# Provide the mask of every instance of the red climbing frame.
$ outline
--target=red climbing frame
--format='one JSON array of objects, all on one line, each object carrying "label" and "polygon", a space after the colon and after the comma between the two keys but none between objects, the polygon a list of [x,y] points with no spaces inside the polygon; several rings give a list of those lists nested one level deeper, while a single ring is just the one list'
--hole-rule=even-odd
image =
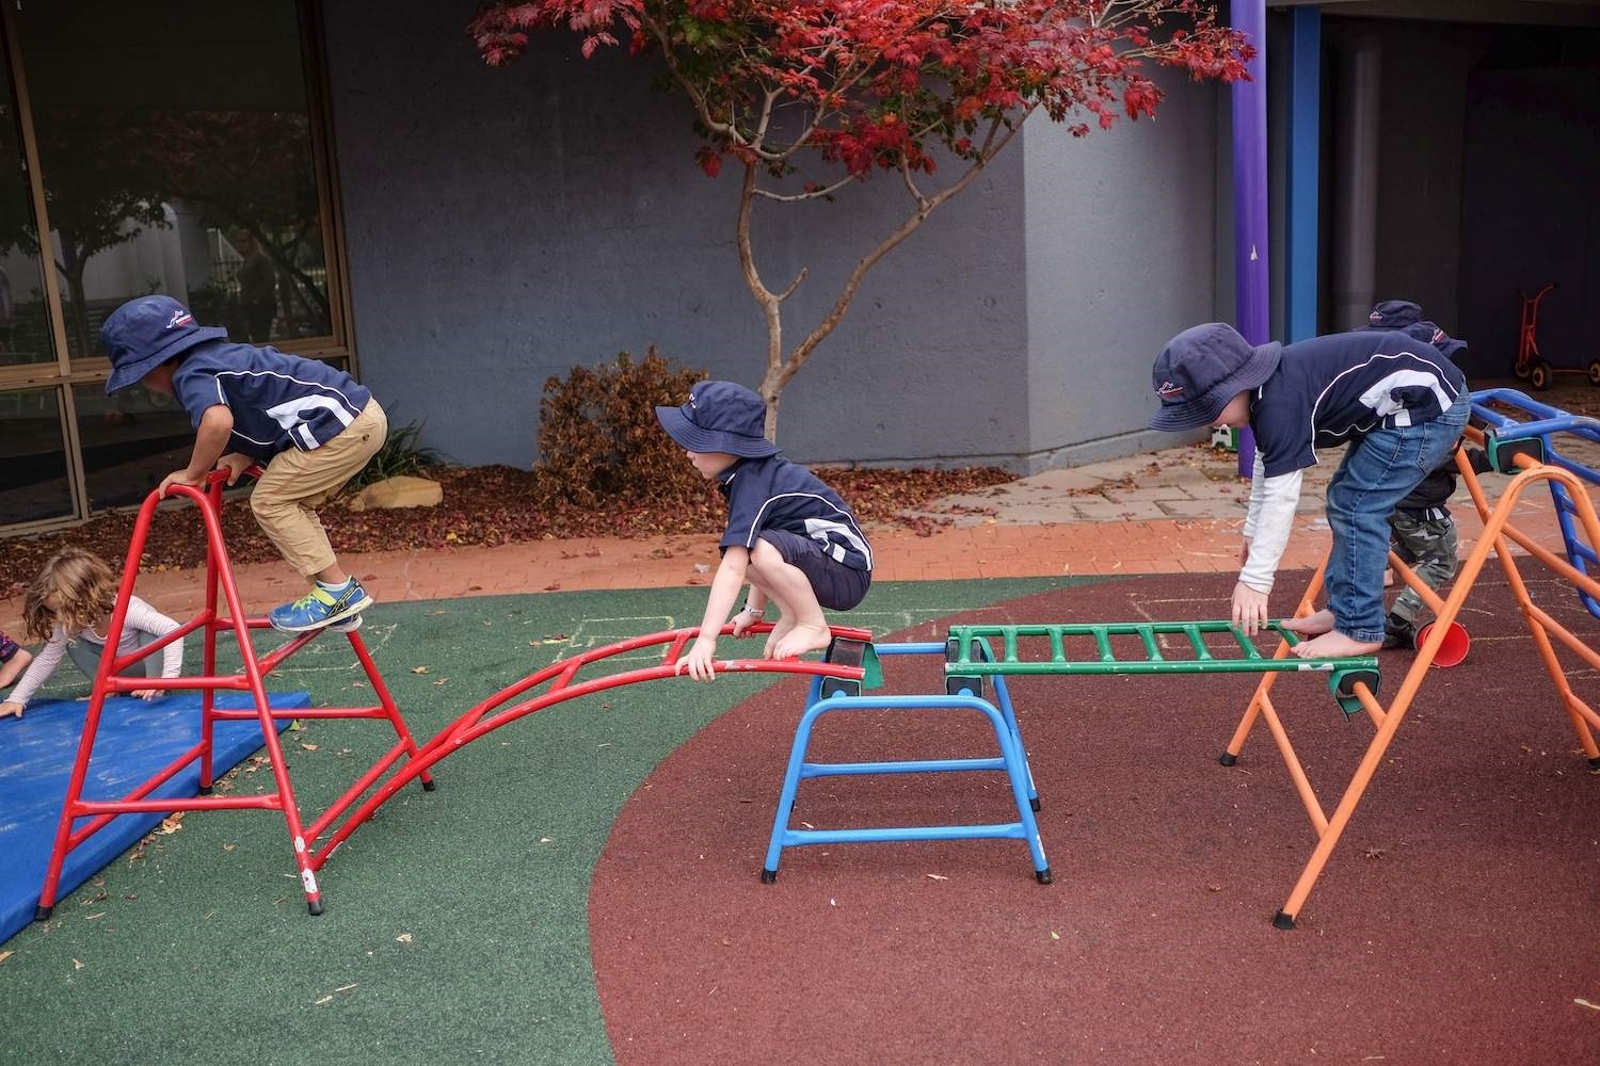
[{"label": "red climbing frame", "polygon": [[[204,521],[208,547],[205,606],[200,615],[151,645],[127,656],[115,656],[158,497],[154,492],[145,500],[135,523],[103,655],[93,685],[84,728],[35,916],[38,921],[50,917],[66,855],[122,813],[225,809],[263,809],[283,812],[310,914],[320,914],[324,907],[315,875],[342,836],[332,837],[317,848],[317,841],[385,772],[416,757],[419,750],[358,631],[331,633],[325,630],[302,633],[265,655],[257,655],[249,635],[251,629],[271,628],[266,619],[245,616],[223,541],[219,519],[224,473],[211,474],[205,493],[182,485],[168,489],[168,496],[190,496]],[[83,788],[105,700],[110,695],[146,688],[202,691],[201,737],[196,745],[121,799],[86,799]],[[303,826],[275,725],[276,718],[368,718],[389,720],[397,737],[393,746],[313,823]],[[275,709],[270,706],[262,678],[322,634],[347,637],[379,702],[374,706],[314,709]],[[254,720],[260,724],[276,791],[266,795],[209,795],[214,778],[213,733],[217,720]],[[197,631],[203,631],[203,675],[168,679],[116,676],[149,653]],[[202,796],[190,798],[146,798],[167,781],[198,760]],[[243,673],[217,676],[217,634],[231,631],[238,640]],[[254,707],[229,711],[213,706],[217,690],[249,691]],[[425,790],[433,787],[426,770],[406,778],[419,777]],[[219,594],[226,602],[226,614],[219,612]],[[75,831],[74,821],[90,819]]]},{"label": "red climbing frame", "polygon": [[[267,620],[245,618],[219,526],[223,473],[213,473],[205,493],[180,485],[168,493],[193,498],[205,523],[208,547],[206,601],[202,614],[160,640],[128,656],[103,655],[95,680],[83,733],[35,918],[50,917],[66,855],[121,813],[219,809],[269,809],[283,812],[311,915],[322,913],[323,905],[315,874],[342,842],[388,799],[413,780],[432,790],[431,767],[466,744],[540,709],[578,697],[628,684],[680,676],[683,649],[698,633],[697,627],[657,633],[590,650],[548,666],[482,701],[421,747],[413,739],[358,631],[302,633],[264,656],[256,655],[248,630],[270,628]],[[108,695],[145,688],[202,690],[201,741],[121,800],[83,799],[82,790],[104,702]],[[392,723],[398,741],[312,824],[302,825],[273,719],[278,718],[386,718]],[[372,707],[275,710],[269,705],[262,678],[317,637],[346,635],[380,702]],[[267,795],[152,799],[144,798],[198,759],[202,790],[208,793],[213,780],[212,751],[213,723],[226,718],[259,721],[277,791]],[[139,659],[194,631],[204,630],[203,676],[165,679],[117,677]],[[799,660],[725,660],[714,663],[716,671],[818,675],[860,684],[867,673],[862,666]],[[145,501],[136,521],[106,644],[117,648],[157,498],[154,493]],[[665,646],[659,665],[578,681],[578,671],[595,663],[651,645]],[[239,643],[244,673],[216,677],[216,635],[233,632]],[[238,710],[215,709],[213,695],[218,689],[250,691],[255,707]],[[831,631],[838,640],[869,642],[870,631],[836,625]],[[543,691],[520,703],[513,700],[543,686]],[[219,590],[227,605],[227,614],[219,614]],[[74,832],[73,823],[83,817],[92,820]],[[770,631],[770,623],[751,628],[756,633]]]}]

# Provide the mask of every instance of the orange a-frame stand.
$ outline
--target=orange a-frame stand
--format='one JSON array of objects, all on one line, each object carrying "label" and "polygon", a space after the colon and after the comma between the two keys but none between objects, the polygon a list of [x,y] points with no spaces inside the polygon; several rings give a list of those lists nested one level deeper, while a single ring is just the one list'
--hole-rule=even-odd
[{"label": "orange a-frame stand", "polygon": [[[325,631],[304,632],[262,657],[255,652],[248,630],[271,627],[264,618],[246,619],[219,527],[224,474],[212,474],[205,493],[179,485],[167,494],[191,497],[204,521],[208,545],[205,606],[200,615],[154,643],[130,655],[116,655],[158,496],[153,492],[142,505],[134,527],[113,615],[106,635],[107,651],[101,658],[35,918],[42,921],[51,916],[66,855],[122,813],[217,809],[261,809],[282,811],[310,915],[322,914],[323,903],[315,874],[343,837],[334,836],[318,847],[317,842],[390,767],[416,756],[419,750],[358,631],[344,631],[346,636],[379,702],[367,707],[276,710],[270,706],[262,678]],[[122,799],[85,799],[82,792],[104,704],[109,695],[144,689],[198,689],[203,693],[200,741]],[[351,718],[387,719],[397,736],[395,744],[313,823],[303,826],[275,724],[279,717],[310,719]],[[213,728],[218,720],[258,720],[277,791],[258,795],[213,796]],[[168,679],[117,676],[144,657],[196,630],[203,633],[203,675]],[[185,768],[198,761],[202,796],[190,798],[145,798]],[[237,639],[242,663],[241,674],[216,676],[218,633],[231,631]],[[235,710],[215,708],[213,695],[219,690],[249,691],[254,707]],[[427,772],[418,775],[425,790],[434,787]],[[219,613],[219,591],[226,602],[227,614]],[[74,822],[84,817],[90,821],[74,831]]]},{"label": "orange a-frame stand", "polygon": [[[1553,637],[1596,669],[1600,669],[1600,654],[1534,603],[1507,542],[1514,542],[1554,573],[1572,582],[1580,593],[1600,599],[1600,583],[1544,547],[1509,522],[1519,499],[1531,485],[1550,481],[1565,489],[1589,545],[1600,545],[1600,522],[1582,480],[1570,471],[1506,447],[1506,473],[1517,470],[1492,508],[1464,450],[1457,454],[1457,463],[1484,524],[1482,535],[1462,565],[1447,598],[1441,600],[1391,552],[1390,563],[1438,616],[1387,709],[1363,681],[1353,685],[1354,696],[1377,728],[1336,806],[1328,814],[1312,788],[1269,694],[1278,674],[1264,674],[1221,761],[1232,766],[1256,722],[1264,720],[1308,813],[1318,842],[1274,925],[1290,930],[1374,775],[1491,552],[1499,558],[1533,638],[1591,766],[1600,767],[1600,751],[1594,735],[1600,731],[1600,714],[1575,694],[1556,655]],[[1295,614],[1309,614],[1322,584],[1323,570],[1318,567]],[[1485,434],[1470,426],[1466,437],[1475,443],[1486,444]],[[1276,655],[1288,655],[1287,644]]]}]

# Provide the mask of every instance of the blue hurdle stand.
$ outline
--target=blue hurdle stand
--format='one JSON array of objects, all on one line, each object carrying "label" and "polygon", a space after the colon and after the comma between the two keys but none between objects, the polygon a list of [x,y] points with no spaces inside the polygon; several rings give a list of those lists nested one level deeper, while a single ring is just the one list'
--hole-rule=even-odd
[{"label": "blue hurdle stand", "polygon": [[[963,677],[944,694],[862,696],[858,685],[843,684],[837,679],[813,678],[807,698],[807,705],[797,728],[777,807],[771,839],[760,879],[769,884],[776,880],[783,847],[820,844],[971,839],[1019,839],[1027,842],[1038,883],[1051,884],[1052,876],[1041,843],[1034,813],[1039,806],[1004,676],[993,677],[998,707],[981,697],[981,679]],[[959,771],[1003,771],[1008,775],[1019,818],[1010,823],[796,830],[789,825],[800,781],[831,776]],[[816,721],[830,713],[862,710],[975,712],[983,715],[992,726],[999,750],[998,757],[837,763],[812,763],[805,756]],[[905,643],[875,646],[878,656],[935,655],[945,659],[946,643]]]}]

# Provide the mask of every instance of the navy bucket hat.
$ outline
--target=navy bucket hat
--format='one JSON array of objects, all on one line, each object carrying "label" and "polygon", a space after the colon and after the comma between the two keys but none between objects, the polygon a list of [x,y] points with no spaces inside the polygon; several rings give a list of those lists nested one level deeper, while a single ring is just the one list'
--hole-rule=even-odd
[{"label": "navy bucket hat", "polygon": [[1423,320],[1423,314],[1419,304],[1405,300],[1388,300],[1377,303],[1368,316],[1368,325],[1359,328],[1370,330],[1394,330],[1406,332],[1409,327]]},{"label": "navy bucket hat", "polygon": [[1440,326],[1425,319],[1404,328],[1402,331],[1414,339],[1430,344],[1448,358],[1453,360],[1458,353],[1467,348],[1466,342],[1449,336]]},{"label": "navy bucket hat", "polygon": [[1280,362],[1282,347],[1277,341],[1253,346],[1227,323],[1207,323],[1187,329],[1170,340],[1155,361],[1151,380],[1162,405],[1149,423],[1150,428],[1170,432],[1192,430],[1214,423],[1228,402],[1238,394],[1259,387],[1272,375]]},{"label": "navy bucket hat", "polygon": [[680,407],[658,406],[654,409],[659,422],[672,439],[687,450],[698,453],[724,453],[746,458],[763,458],[777,454],[780,449],[764,437],[766,406],[760,396],[745,386],[725,381],[706,381],[692,387],[689,401]]},{"label": "navy bucket hat", "polygon": [[1361,331],[1400,331],[1414,339],[1432,345],[1448,358],[1454,359],[1458,353],[1467,348],[1466,342],[1451,337],[1435,323],[1423,317],[1422,307],[1414,302],[1402,300],[1389,300],[1377,303],[1369,314],[1367,324],[1357,328]]},{"label": "navy bucket hat", "polygon": [[165,295],[150,295],[126,302],[110,315],[101,326],[100,336],[114,369],[106,384],[107,395],[136,384],[155,367],[194,346],[211,340],[227,338],[227,331],[219,327],[205,327],[197,324],[191,312],[176,299]]}]

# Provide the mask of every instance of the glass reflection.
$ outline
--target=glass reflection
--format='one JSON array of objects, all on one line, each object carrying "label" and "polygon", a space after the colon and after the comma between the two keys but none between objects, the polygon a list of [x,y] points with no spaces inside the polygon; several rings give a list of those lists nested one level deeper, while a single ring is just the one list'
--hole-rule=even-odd
[{"label": "glass reflection", "polygon": [[[0,366],[44,363],[55,360],[44,292],[35,220],[28,182],[17,111],[14,101],[8,92],[0,100]],[[0,76],[7,87],[11,84],[8,53],[0,47]]]},{"label": "glass reflection", "polygon": [[187,465],[195,436],[189,417],[172,397],[154,393],[137,386],[107,397],[101,384],[74,387],[74,401],[91,509],[138,504],[170,473]]},{"label": "glass reflection", "polygon": [[[203,21],[175,21],[169,0],[62,0],[25,7],[18,18],[52,238],[47,242],[61,285],[68,346],[72,358],[103,357],[97,331],[105,316],[130,297],[165,292],[187,303],[203,323],[226,327],[234,339],[261,342],[330,335],[332,319],[295,3],[290,0],[263,0],[205,7]],[[204,52],[188,52],[182,73],[150,61],[183,45],[181,27],[203,25]],[[84,25],[98,25],[102,32],[83,34]]]},{"label": "glass reflection", "polygon": [[0,511],[9,525],[70,516],[74,510],[70,484],[59,390],[52,388],[0,392],[0,459]]}]

